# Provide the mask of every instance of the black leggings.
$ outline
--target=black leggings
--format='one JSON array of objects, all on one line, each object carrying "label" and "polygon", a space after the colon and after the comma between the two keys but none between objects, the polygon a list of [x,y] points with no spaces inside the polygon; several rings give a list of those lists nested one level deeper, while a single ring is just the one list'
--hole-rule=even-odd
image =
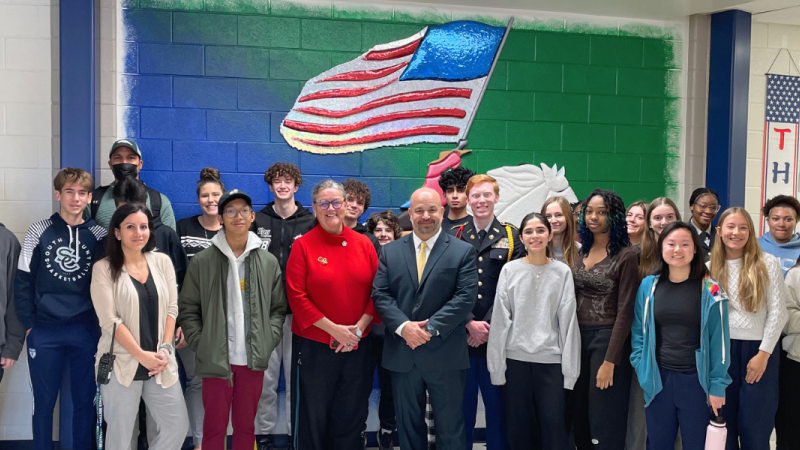
[{"label": "black leggings", "polygon": [[612,331],[612,327],[581,329],[582,348],[581,353],[581,371],[571,398],[573,419],[572,426],[575,442],[578,450],[624,450],[625,446],[630,389],[632,370],[629,360],[630,350],[630,340],[626,344],[621,364],[614,366],[613,385],[603,391],[596,387],[596,375],[605,358]]}]

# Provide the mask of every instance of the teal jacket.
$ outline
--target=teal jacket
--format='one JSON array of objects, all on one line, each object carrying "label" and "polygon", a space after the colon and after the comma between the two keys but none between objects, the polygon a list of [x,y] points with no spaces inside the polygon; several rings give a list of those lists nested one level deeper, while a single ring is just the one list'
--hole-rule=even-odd
[{"label": "teal jacket", "polygon": [[[724,291],[714,279],[706,275],[702,296],[701,334],[700,349],[696,351],[696,362],[699,379],[706,394],[724,398],[726,388],[731,382],[728,370],[730,363],[730,339],[728,313],[728,299]],[[644,391],[645,407],[649,404],[662,389],[662,383],[655,355],[656,348],[655,325],[653,310],[654,293],[660,276],[652,275],[645,278],[640,285],[637,293],[634,310],[635,314],[632,326],[632,344],[631,363],[637,374],[640,385]]]}]

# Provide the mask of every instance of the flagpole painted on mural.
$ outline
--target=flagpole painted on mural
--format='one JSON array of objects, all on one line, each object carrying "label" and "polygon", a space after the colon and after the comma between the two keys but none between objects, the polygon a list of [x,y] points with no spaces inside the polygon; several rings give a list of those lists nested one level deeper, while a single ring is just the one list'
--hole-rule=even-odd
[{"label": "flagpole painted on mural", "polygon": [[460,150],[466,146],[468,132],[506,38],[513,23],[513,17],[505,28],[469,21],[457,21],[425,28],[409,38],[375,46],[357,58],[326,71],[306,83],[293,107],[281,124],[281,134],[291,146],[304,151],[327,154],[355,152],[382,147],[426,143],[457,143]]},{"label": "flagpole painted on mural", "polygon": [[[762,176],[761,207],[769,199],[778,195],[797,196],[798,127],[800,123],[800,76],[772,74],[766,73],[767,92],[764,137]],[[762,217],[760,225],[760,234],[764,233],[767,217]]]}]

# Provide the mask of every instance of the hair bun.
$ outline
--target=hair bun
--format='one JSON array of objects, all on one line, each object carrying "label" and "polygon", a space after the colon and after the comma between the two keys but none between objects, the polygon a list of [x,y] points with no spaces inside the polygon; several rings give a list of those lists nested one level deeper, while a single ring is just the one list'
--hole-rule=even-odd
[{"label": "hair bun", "polygon": [[202,169],[200,173],[200,182],[220,182],[221,178],[220,173],[216,168],[211,167],[207,167]]}]

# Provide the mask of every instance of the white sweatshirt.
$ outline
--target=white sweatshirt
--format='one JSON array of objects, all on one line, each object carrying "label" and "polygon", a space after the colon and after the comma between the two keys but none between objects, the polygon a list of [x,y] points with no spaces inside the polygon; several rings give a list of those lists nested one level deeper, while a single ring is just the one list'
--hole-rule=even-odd
[{"label": "white sweatshirt", "polygon": [[521,258],[504,265],[499,277],[491,323],[487,351],[487,363],[493,385],[505,384],[506,359],[545,364],[561,364],[565,389],[572,389],[580,373],[581,339],[577,320],[575,292],[571,269],[563,262],[553,261],[544,266],[532,266]]},{"label": "white sweatshirt", "polygon": [[242,282],[245,278],[245,260],[251,251],[261,247],[262,241],[256,234],[249,232],[247,244],[245,250],[239,257],[235,257],[226,239],[224,229],[221,229],[211,240],[212,244],[216,246],[227,258],[229,263],[227,282],[227,317],[229,361],[231,365],[247,366],[247,356],[245,344],[246,334],[246,322],[244,314],[242,291]]}]

